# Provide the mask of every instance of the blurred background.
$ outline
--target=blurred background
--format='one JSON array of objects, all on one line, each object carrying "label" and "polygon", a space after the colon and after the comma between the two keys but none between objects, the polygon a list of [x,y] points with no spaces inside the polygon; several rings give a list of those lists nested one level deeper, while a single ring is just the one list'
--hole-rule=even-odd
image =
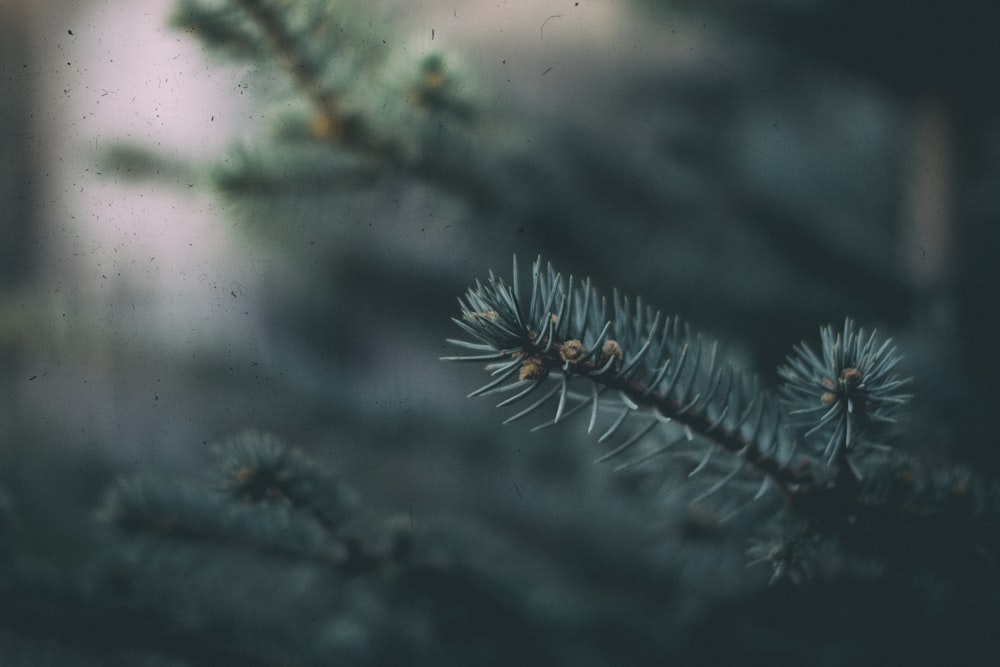
[{"label": "blurred background", "polygon": [[937,461],[966,462],[988,476],[1000,471],[989,415],[996,406],[1000,356],[995,352],[1000,156],[999,47],[983,15],[986,3],[894,2],[454,2],[292,3],[284,34],[254,10],[258,2],[53,2],[2,0],[0,12],[0,380],[3,392],[0,485],[17,503],[29,549],[87,536],[84,522],[112,479],[138,472],[190,475],[205,465],[211,444],[244,427],[274,432],[333,466],[371,502],[392,512],[458,514],[485,525],[615,524],[645,545],[648,502],[620,507],[610,470],[590,464],[598,449],[572,427],[531,434],[521,423],[503,427],[491,401],[464,399],[481,381],[482,369],[443,363],[459,294],[491,270],[508,277],[512,254],[525,264],[541,253],[561,270],[643,298],[724,342],[726,351],[770,387],[791,346],[848,315],[898,340],[917,396],[903,448]]}]

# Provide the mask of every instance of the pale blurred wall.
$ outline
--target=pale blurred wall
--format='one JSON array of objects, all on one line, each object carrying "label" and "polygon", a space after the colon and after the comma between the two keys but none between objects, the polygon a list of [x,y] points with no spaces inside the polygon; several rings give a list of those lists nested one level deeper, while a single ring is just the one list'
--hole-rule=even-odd
[{"label": "pale blurred wall", "polygon": [[30,43],[26,29],[31,19],[29,3],[2,1],[0,5],[0,129],[0,248],[0,284],[6,289],[26,278],[31,262],[31,232],[35,211],[32,203],[36,187],[35,179],[38,166],[34,148],[35,137],[30,119],[33,104],[32,99],[34,76],[28,55]]},{"label": "pale blurred wall", "polygon": [[[16,173],[31,184],[14,198],[20,234],[31,240],[22,255],[30,260],[30,277],[6,299],[8,330],[16,339],[17,365],[10,390],[23,420],[60,435],[63,446],[118,461],[170,461],[179,455],[175,443],[186,436],[177,385],[182,360],[246,337],[246,308],[260,265],[250,257],[236,262],[224,212],[204,189],[197,173],[180,172],[160,181],[122,182],[101,170],[103,151],[119,140],[147,145],[180,162],[216,159],[247,118],[239,93],[244,72],[208,68],[197,43],[168,29],[171,0],[146,0],[142,2],[22,3],[2,10],[19,21],[16,61],[8,58],[11,43],[4,40],[4,85],[13,88],[21,107],[14,115],[28,141],[19,143],[25,156],[16,163]],[[5,267],[13,248],[3,245]],[[243,302],[234,305],[233,291]]]},{"label": "pale blurred wall", "polygon": [[[146,145],[179,163],[206,164],[221,157],[232,142],[266,130],[263,114],[253,106],[250,71],[206,61],[197,40],[167,27],[173,0],[4,3],[4,28],[17,39],[4,40],[4,85],[16,88],[18,108],[4,107],[12,119],[9,145],[20,151],[14,196],[5,190],[5,210],[17,210],[19,244],[3,245],[4,271],[30,259],[31,276],[5,307],[16,321],[18,368],[11,374],[12,394],[24,420],[52,430],[64,446],[122,463],[182,464],[187,455],[177,443],[200,442],[206,435],[200,418],[207,410],[226,411],[224,403],[208,405],[186,375],[185,364],[198,355],[213,354],[236,365],[277,363],[259,327],[259,281],[286,281],[294,270],[249,241],[234,219],[205,187],[202,173],[182,170],[155,181],[124,182],[101,170],[102,151],[120,141]],[[607,84],[636,61],[660,57],[705,57],[692,49],[690,36],[669,41],[645,38],[650,28],[628,20],[614,3],[584,2],[537,3],[526,1],[495,3],[394,3],[404,47],[416,57],[440,49],[460,59],[472,94],[491,93],[497,106],[522,106],[536,113],[564,113],[567,108],[598,131],[605,122],[596,103],[608,93],[589,85],[597,72]]]}]

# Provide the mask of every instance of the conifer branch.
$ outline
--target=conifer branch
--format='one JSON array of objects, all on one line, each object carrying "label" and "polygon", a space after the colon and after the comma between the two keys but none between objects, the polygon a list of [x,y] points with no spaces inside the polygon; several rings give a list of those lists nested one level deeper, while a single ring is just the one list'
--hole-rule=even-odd
[{"label": "conifer branch", "polygon": [[277,66],[309,107],[307,113],[285,111],[275,148],[280,146],[282,160],[277,168],[273,154],[259,159],[243,154],[220,168],[219,185],[232,192],[292,191],[327,192],[334,188],[370,186],[373,177],[387,169],[401,168],[418,179],[435,182],[456,190],[483,190],[482,175],[460,177],[454,168],[456,160],[469,162],[473,142],[459,129],[448,131],[446,140],[439,131],[445,118],[457,121],[448,128],[465,127],[476,107],[465,97],[441,55],[434,53],[417,60],[395,56],[380,35],[391,28],[382,21],[361,20],[353,14],[372,10],[329,3],[287,3],[274,0],[228,0],[213,4],[195,0],[186,0],[173,23],[199,35],[206,45],[258,66]]},{"label": "conifer branch", "polygon": [[377,569],[381,562],[401,556],[406,537],[402,535],[393,535],[384,546],[375,547],[351,530],[350,519],[358,503],[355,494],[332,475],[270,434],[247,431],[237,435],[217,448],[219,458],[213,486],[176,484],[168,481],[142,477],[124,481],[108,496],[103,514],[106,519],[127,531],[201,543],[250,547],[262,552],[298,560],[313,560],[332,566],[343,574],[357,574]]},{"label": "conifer branch", "polygon": [[[960,466],[933,470],[886,445],[904,404],[912,397],[903,391],[910,381],[895,374],[901,358],[891,339],[882,340],[846,319],[839,331],[823,326],[820,351],[800,343],[778,371],[784,383],[778,400],[734,366],[721,360],[716,347],[679,320],[614,292],[608,300],[586,281],[567,280],[539,258],[532,266],[530,292],[521,292],[516,257],[511,283],[491,273],[486,283],[477,282],[459,301],[462,316],[453,320],[467,337],[448,341],[468,352],[444,360],[485,362],[492,379],[469,395],[509,394],[498,406],[528,403],[504,422],[518,420],[554,402],[555,415],[535,429],[554,425],[577,413],[589,414],[589,431],[594,431],[601,412],[610,407],[615,415],[597,440],[601,444],[616,434],[630,415],[642,416],[647,422],[597,459],[604,462],[638,446],[658,425],[679,425],[684,433],[642,453],[624,466],[639,464],[670,450],[682,440],[694,440],[704,447],[702,457],[689,476],[708,468],[714,452],[723,451],[737,458],[736,464],[710,473],[718,476],[697,501],[717,491],[748,468],[764,476],[757,498],[773,485],[784,493],[790,521],[777,539],[755,543],[748,553],[757,562],[770,561],[776,578],[808,579],[818,542],[828,539],[855,554],[900,564],[982,572],[992,571],[1000,550],[1000,541],[994,538],[1000,519],[1000,485]],[[570,389],[576,378],[589,382],[589,392]],[[940,543],[928,549],[927,535],[936,535]],[[793,462],[796,449],[805,456]]]},{"label": "conifer branch", "polygon": [[[619,414],[599,439],[603,442],[613,435],[630,415],[639,413],[650,422],[622,444],[600,458],[605,461],[634,446],[659,423],[676,423],[691,437],[698,436],[709,447],[719,447],[739,457],[742,463],[769,477],[787,492],[816,481],[811,471],[790,465],[794,442],[786,437],[776,399],[719,357],[716,344],[709,344],[678,318],[664,315],[635,299],[634,303],[615,292],[610,301],[599,294],[587,279],[575,287],[572,276],[567,280],[539,260],[533,265],[531,293],[526,302],[520,294],[515,257],[514,280],[510,284],[491,274],[487,284],[477,283],[460,302],[462,317],[453,321],[473,339],[449,342],[477,353],[444,358],[449,360],[487,361],[495,378],[469,395],[516,392],[500,405],[509,405],[534,393],[550,375],[559,375],[559,381],[549,392],[507,421],[523,417],[558,396],[555,417],[546,425],[558,422],[589,406],[591,431],[594,427],[605,393],[618,396],[612,403]],[[593,382],[593,391],[580,397],[568,388],[574,376]]]},{"label": "conifer branch", "polygon": [[356,142],[366,134],[362,119],[345,111],[340,94],[326,86],[320,77],[321,69],[305,52],[302,41],[295,37],[281,14],[264,0],[236,0],[237,4],[244,9],[259,27],[273,51],[281,60],[288,73],[314,106],[323,129],[322,136],[334,141]]},{"label": "conifer branch", "polygon": [[[470,394],[510,393],[499,405],[510,406],[536,393],[549,377],[557,378],[548,391],[506,420],[513,422],[555,401],[555,416],[537,428],[552,425],[589,408],[589,430],[594,431],[600,410],[611,407],[618,413],[597,441],[606,442],[632,414],[649,420],[623,442],[597,459],[611,459],[638,445],[659,423],[681,425],[684,435],[634,460],[639,463],[668,450],[681,440],[697,439],[705,445],[704,455],[692,474],[707,467],[714,451],[722,450],[739,459],[708,491],[713,493],[748,467],[765,476],[758,497],[772,484],[778,487],[804,515],[846,517],[858,509],[864,477],[852,456],[863,447],[879,447],[884,425],[894,423],[897,409],[911,397],[899,391],[908,382],[893,373],[901,357],[890,339],[882,342],[847,319],[840,334],[823,327],[821,353],[800,344],[779,372],[786,383],[780,401],[739,369],[719,358],[718,346],[695,334],[678,317],[662,315],[637,299],[631,301],[615,291],[609,300],[599,294],[587,279],[576,285],[539,259],[533,264],[530,296],[520,293],[516,257],[511,284],[492,274],[485,284],[477,282],[460,301],[461,317],[453,320],[470,339],[448,341],[471,352],[445,360],[486,362],[493,379]],[[575,377],[591,382],[590,392],[578,393],[569,387]],[[792,463],[795,449],[802,450],[805,459]],[[799,421],[811,415],[811,423],[789,422],[788,415]]]}]

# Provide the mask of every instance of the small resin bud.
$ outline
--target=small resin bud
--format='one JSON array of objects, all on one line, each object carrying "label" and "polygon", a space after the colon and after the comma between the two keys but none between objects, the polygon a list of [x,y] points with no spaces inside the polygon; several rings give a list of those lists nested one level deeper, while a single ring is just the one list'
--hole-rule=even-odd
[{"label": "small resin bud", "polygon": [[563,343],[560,350],[560,355],[563,361],[574,363],[579,361],[585,356],[586,351],[581,341],[576,339],[572,339]]},{"label": "small resin bud", "polygon": [[854,387],[860,384],[863,378],[862,374],[856,367],[849,367],[844,369],[840,374],[840,378],[848,387]]},{"label": "small resin bud", "polygon": [[602,347],[601,354],[601,361],[605,362],[612,357],[615,357],[620,362],[623,358],[623,353],[618,342],[612,339],[605,342]]},{"label": "small resin bud", "polygon": [[495,310],[489,310],[491,311],[475,312],[468,313],[470,319],[475,320],[487,320],[495,323],[499,318],[499,313]]},{"label": "small resin bud", "polygon": [[523,360],[522,367],[519,373],[519,381],[538,381],[543,379],[547,376],[548,372],[539,359],[533,357]]}]

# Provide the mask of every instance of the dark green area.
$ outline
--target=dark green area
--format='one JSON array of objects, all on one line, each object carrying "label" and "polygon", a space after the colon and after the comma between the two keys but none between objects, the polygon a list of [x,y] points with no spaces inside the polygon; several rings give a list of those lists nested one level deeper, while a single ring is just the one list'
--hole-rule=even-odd
[{"label": "dark green area", "polygon": [[[25,285],[43,284],[36,161],[17,72],[18,31],[0,23],[3,184],[0,191],[0,387],[12,409],[0,411],[0,665],[557,665],[970,663],[995,652],[999,462],[990,415],[998,399],[997,311],[998,59],[985,3],[818,2],[634,3],[621,33],[636,36],[606,62],[579,43],[558,53],[591,66],[576,69],[539,61],[537,80],[507,80],[520,52],[501,54],[491,70],[458,49],[410,57],[411,9],[382,10],[359,3],[182,0],[170,19],[179,39],[199,40],[213,68],[251,67],[249,91],[272,129],[241,141],[211,164],[187,164],[168,148],[109,141],[95,158],[109,179],[210,192],[249,263],[260,253],[279,268],[261,269],[258,350],[184,356],[112,341],[75,341],[81,355],[114,348],[108,370],[120,387],[122,432],[177,454],[104,461],[111,448],[88,431],[22,408],[25,387],[49,389],[36,363],[52,340],[34,339],[23,319]],[[725,343],[721,353],[741,379],[740,407],[773,393],[794,346],[847,317],[896,341],[914,398],[892,442],[870,423],[866,445],[894,447],[858,468],[850,507],[778,488],[751,502],[760,480],[735,479],[699,503],[690,502],[728,473],[731,451],[703,460],[704,442],[647,460],[593,462],[622,440],[596,445],[583,416],[536,432],[529,423],[504,426],[489,400],[465,400],[465,394],[489,380],[479,369],[444,366],[458,295],[492,269],[505,278],[513,253],[526,265],[542,254],[565,272],[642,299]],[[814,449],[774,456],[782,484],[842,482],[819,474],[845,433],[831,420]],[[895,397],[894,387],[869,395],[835,371],[829,390],[872,405]],[[932,211],[916,185],[929,172],[952,184]],[[948,247],[920,248],[919,217]],[[583,1],[552,12],[588,12]],[[823,376],[800,386],[823,390]],[[712,385],[711,372],[689,388]]]}]

